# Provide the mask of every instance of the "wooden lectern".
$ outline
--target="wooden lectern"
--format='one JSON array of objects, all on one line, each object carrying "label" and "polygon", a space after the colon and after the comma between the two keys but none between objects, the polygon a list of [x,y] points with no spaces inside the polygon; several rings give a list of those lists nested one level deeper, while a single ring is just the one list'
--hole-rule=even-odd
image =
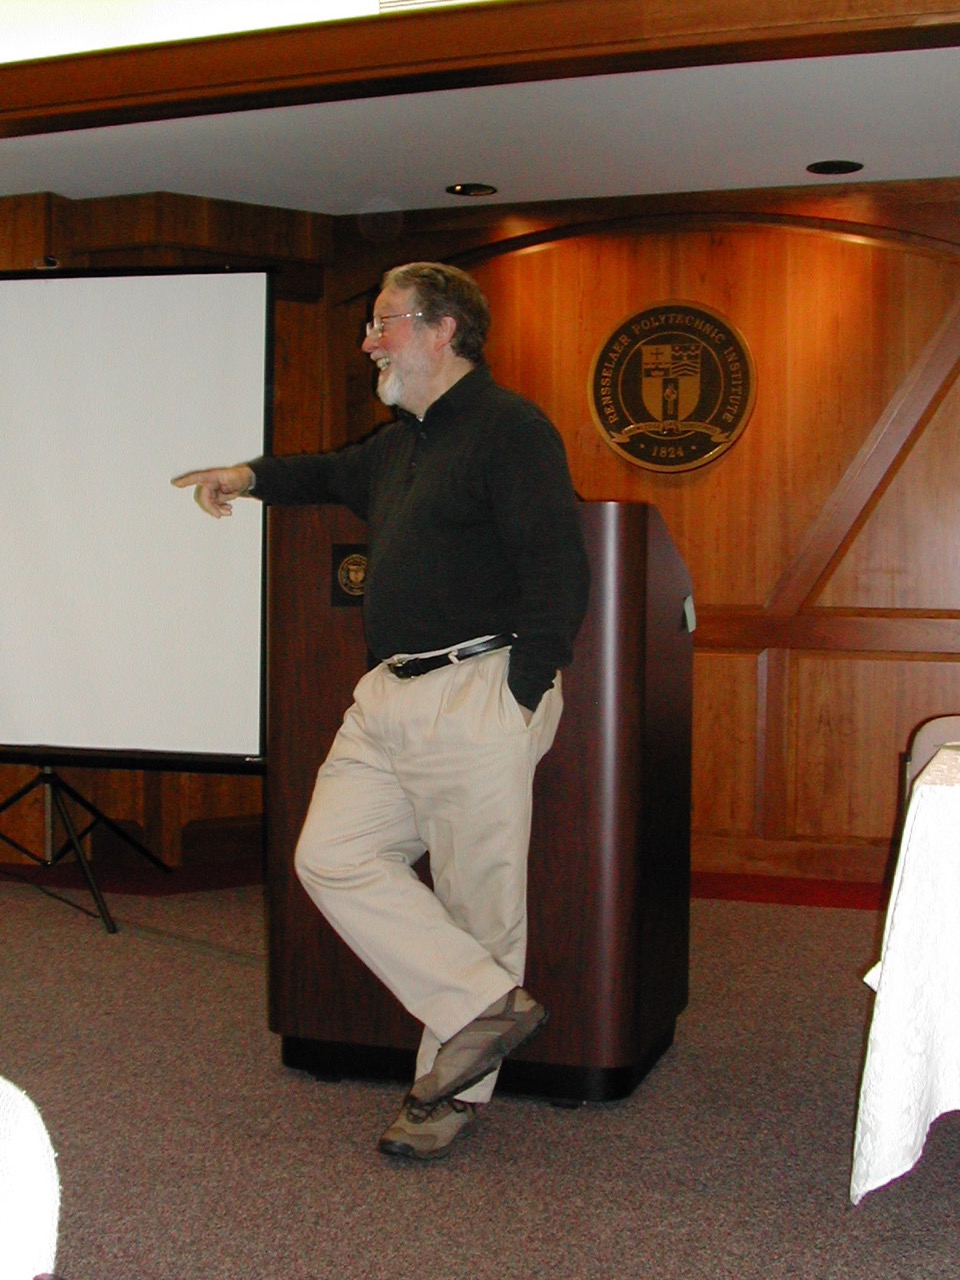
[{"label": "wooden lectern", "polygon": [[[503,1065],[498,1088],[568,1101],[602,1101],[626,1096],[672,1042],[676,1019],[686,1005],[688,976],[692,606],[690,578],[657,510],[647,505],[600,502],[582,505],[592,575],[591,602],[571,667],[563,673],[565,709],[556,741],[538,768],[529,871],[529,942],[526,984],[552,1013],[546,1029]],[[364,526],[341,507],[271,509],[269,516],[269,654],[267,815],[271,1028],[282,1036],[283,1063],[327,1077],[359,1076],[410,1081],[420,1027],[338,939],[307,898],[292,869],[293,852],[319,767],[366,665],[356,567],[363,552]]]}]

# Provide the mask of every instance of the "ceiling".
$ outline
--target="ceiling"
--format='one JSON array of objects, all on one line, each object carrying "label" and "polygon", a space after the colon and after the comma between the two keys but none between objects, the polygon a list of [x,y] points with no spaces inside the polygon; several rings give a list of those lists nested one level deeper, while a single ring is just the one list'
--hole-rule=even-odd
[{"label": "ceiling", "polygon": [[496,186],[495,203],[809,185],[846,180],[811,176],[805,166],[814,161],[841,159],[862,162],[857,183],[960,176],[960,48],[934,49],[658,70],[263,109],[0,139],[0,195],[48,191],[75,199],[161,190],[340,215],[440,207],[464,203],[444,190],[455,182],[478,181]]}]

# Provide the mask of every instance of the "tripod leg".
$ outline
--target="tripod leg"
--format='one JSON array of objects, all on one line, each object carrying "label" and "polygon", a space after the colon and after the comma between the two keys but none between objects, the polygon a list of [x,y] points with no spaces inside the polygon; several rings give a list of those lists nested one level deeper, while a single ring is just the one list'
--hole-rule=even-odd
[{"label": "tripod leg", "polygon": [[101,822],[116,835],[158,868],[168,873],[173,870],[143,844],[132,836],[65,781],[58,775],[52,775],[58,789],[66,794],[85,810],[94,820],[94,824]]},{"label": "tripod leg", "polygon": [[[48,866],[55,866],[72,850],[72,843],[68,836],[56,850],[51,850],[48,859]],[[95,819],[86,824],[83,828],[76,831],[77,842],[82,842],[98,824]]]},{"label": "tripod leg", "polygon": [[51,796],[74,852],[91,892],[107,933],[117,933],[117,927],[111,916],[106,903],[95,880],[88,860],[82,848],[75,829],[60,792],[58,782],[53,780],[48,780]]}]

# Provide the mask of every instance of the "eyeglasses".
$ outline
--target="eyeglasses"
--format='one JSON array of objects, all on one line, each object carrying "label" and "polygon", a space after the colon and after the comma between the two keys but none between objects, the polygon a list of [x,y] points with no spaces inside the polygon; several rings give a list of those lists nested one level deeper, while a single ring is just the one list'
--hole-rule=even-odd
[{"label": "eyeglasses", "polygon": [[403,313],[394,313],[376,317],[371,321],[366,324],[366,333],[367,337],[375,337],[379,338],[382,334],[387,321],[395,319],[412,318],[421,318],[424,314],[420,311]]}]

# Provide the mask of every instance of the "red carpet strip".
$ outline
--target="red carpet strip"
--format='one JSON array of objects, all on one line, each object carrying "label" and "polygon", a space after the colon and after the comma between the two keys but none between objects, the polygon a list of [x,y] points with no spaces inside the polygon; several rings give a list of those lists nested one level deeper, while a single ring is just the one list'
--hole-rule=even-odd
[{"label": "red carpet strip", "polygon": [[723,899],[789,905],[876,910],[886,909],[890,886],[880,883],[865,883],[845,881],[706,872],[693,872],[691,879],[691,894],[692,898]]}]

